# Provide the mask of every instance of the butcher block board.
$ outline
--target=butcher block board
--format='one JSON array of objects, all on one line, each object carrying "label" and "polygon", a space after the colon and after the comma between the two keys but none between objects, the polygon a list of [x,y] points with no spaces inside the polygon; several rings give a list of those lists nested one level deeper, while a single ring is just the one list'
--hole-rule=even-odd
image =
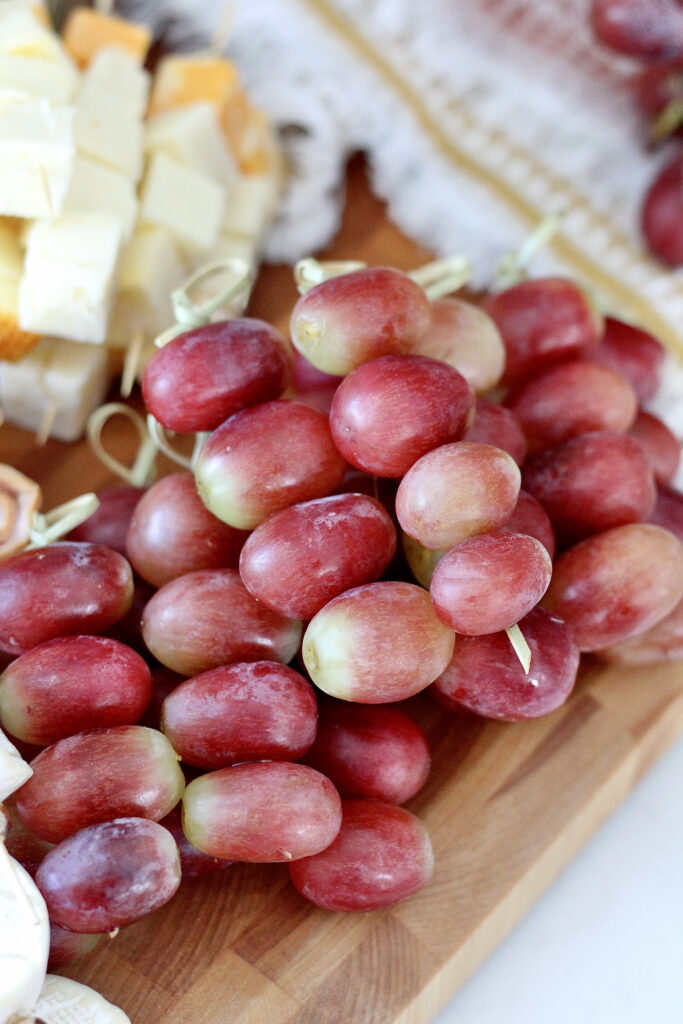
[{"label": "butcher block board", "polygon": [[[134,1024],[428,1024],[458,987],[500,941],[683,729],[683,663],[636,670],[608,668],[588,659],[568,704],[543,720],[513,725],[444,714],[422,695],[405,704],[427,729],[434,764],[427,785],[409,806],[429,827],[435,854],[434,878],[420,894],[386,911],[345,915],[328,913],[310,906],[293,890],[282,865],[237,865],[209,878],[185,883],[170,904],[119,934],[63,973],[93,986],[126,1011]],[[10,461],[43,484],[46,509],[87,488],[96,489],[111,481],[84,444],[34,446],[27,434],[6,426],[0,432],[0,461]],[[411,268],[430,256],[397,233],[367,189],[362,166],[357,160],[350,167],[348,208],[342,228],[328,254]],[[295,293],[287,268],[267,268],[261,276],[250,311],[285,328]],[[133,431],[122,421],[109,427],[109,444],[129,456],[134,446]]]}]

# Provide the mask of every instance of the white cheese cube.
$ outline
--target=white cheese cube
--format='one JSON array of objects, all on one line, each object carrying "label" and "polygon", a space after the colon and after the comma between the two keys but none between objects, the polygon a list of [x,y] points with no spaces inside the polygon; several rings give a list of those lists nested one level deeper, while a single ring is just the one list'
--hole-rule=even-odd
[{"label": "white cheese cube", "polygon": [[77,98],[74,125],[74,139],[79,152],[121,171],[137,183],[142,175],[143,163],[143,124],[132,116],[124,104],[119,104],[115,98],[104,92],[80,92]]},{"label": "white cheese cube", "polygon": [[229,190],[238,181],[239,173],[225,136],[219,124],[215,106],[209,103],[195,103],[159,114],[149,118],[146,124],[144,145],[147,156],[160,151],[184,166],[208,176]]},{"label": "white cheese cube", "polygon": [[221,235],[240,236],[256,240],[260,240],[276,210],[278,193],[278,180],[270,175],[243,175],[230,192],[221,231]]},{"label": "white cheese cube", "polygon": [[15,94],[1,94],[0,99],[0,214],[29,218],[56,216],[60,212],[71,178],[75,153],[73,137],[73,107],[51,104],[48,100],[25,97]]},{"label": "white cheese cube", "polygon": [[114,169],[82,155],[77,154],[74,164],[73,176],[63,207],[63,213],[96,211],[101,210],[109,212],[119,217],[121,221],[123,239],[127,240],[133,232],[137,213],[137,198],[135,188],[130,178]]},{"label": "white cheese cube", "polygon": [[182,257],[172,234],[167,229],[151,227],[136,231],[122,254],[118,290],[106,343],[112,347],[127,347],[136,333],[140,331],[151,340],[174,322],[170,295],[173,290],[181,285],[188,273],[188,265]]},{"label": "white cheese cube", "polygon": [[72,441],[82,436],[89,416],[105,397],[109,381],[107,350],[100,345],[87,345],[44,337],[33,350],[19,363],[0,363],[0,399],[6,419],[27,430],[39,431],[48,419],[50,426],[49,435],[65,441]]},{"label": "white cheese cube", "polygon": [[66,55],[59,36],[40,20],[29,5],[0,3],[0,53],[38,58],[59,59]]},{"label": "white cheese cube", "polygon": [[36,97],[44,97],[54,103],[61,104],[67,103],[74,97],[79,81],[79,76],[75,66],[66,60],[55,60],[43,58],[21,56],[14,54],[0,54],[0,90],[14,90]]},{"label": "white cheese cube", "polygon": [[182,166],[161,152],[153,154],[142,188],[140,214],[140,223],[166,228],[171,231],[184,252],[195,256],[207,252],[217,241],[224,215],[225,199],[225,190],[210,178]]},{"label": "white cheese cube", "polygon": [[98,52],[82,77],[81,94],[85,96],[87,101],[97,100],[101,97],[114,98],[117,105],[124,109],[132,119],[140,120],[144,117],[148,102],[150,86],[150,74],[141,67],[133,55],[118,47],[108,47]]},{"label": "white cheese cube", "polygon": [[68,338],[75,341],[99,344],[105,341],[109,314],[115,290],[117,263],[121,241],[121,222],[119,216],[103,212],[69,213],[58,219],[36,225],[30,233],[19,297],[19,324],[26,330]]}]

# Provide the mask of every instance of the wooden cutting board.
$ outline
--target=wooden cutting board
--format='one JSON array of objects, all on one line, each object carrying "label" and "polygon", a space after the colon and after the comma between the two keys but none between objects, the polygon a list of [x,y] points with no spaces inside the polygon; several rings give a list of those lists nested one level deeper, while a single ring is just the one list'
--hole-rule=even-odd
[{"label": "wooden cutting board", "polygon": [[[562,709],[540,721],[511,725],[446,715],[421,695],[405,705],[426,727],[433,755],[433,769],[425,788],[408,806],[427,822],[437,859],[433,880],[419,895],[389,910],[364,914],[330,914],[309,906],[290,886],[284,866],[236,865],[213,877],[184,884],[172,903],[129,928],[63,973],[94,986],[127,1012],[134,1024],[428,1024],[449,997],[496,945],[683,729],[683,663],[631,671],[604,667],[588,658],[573,696]],[[102,487],[110,478],[83,444],[68,446],[53,442],[38,450],[27,434],[6,426],[0,432],[0,461],[10,461],[43,484],[46,509],[82,490]],[[350,166],[348,210],[340,234],[327,254],[410,268],[426,261],[430,255],[399,235],[368,191],[360,162]],[[256,290],[251,311],[285,328],[296,294],[287,268],[267,268]],[[134,449],[133,433],[122,423],[112,425],[109,443],[126,455]]]}]

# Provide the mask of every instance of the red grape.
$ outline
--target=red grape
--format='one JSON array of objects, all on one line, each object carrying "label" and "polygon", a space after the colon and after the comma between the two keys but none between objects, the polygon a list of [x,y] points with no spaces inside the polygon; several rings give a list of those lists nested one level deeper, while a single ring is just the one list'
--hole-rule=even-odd
[{"label": "red grape", "polygon": [[518,466],[509,454],[492,446],[463,441],[442,446],[425,455],[415,463],[402,479],[396,496],[396,513],[402,530],[428,548],[447,549],[469,536],[496,529],[502,525],[512,512],[518,499],[521,478]]},{"label": "red grape", "polygon": [[165,700],[162,711],[162,730],[184,762],[206,769],[219,769],[239,762],[262,760],[295,761],[305,754],[315,739],[317,723],[317,703],[313,688],[299,673],[290,668],[275,662],[260,661],[219,667],[189,679],[173,690]]},{"label": "red grape", "polygon": [[68,966],[97,947],[104,937],[104,934],[80,934],[69,930],[51,922],[50,927],[50,948],[47,969],[51,972]]},{"label": "red grape", "polygon": [[659,62],[653,65],[647,65],[636,74],[633,83],[637,105],[644,114],[653,117],[662,112],[672,101],[683,102],[683,61],[678,58],[673,60]]},{"label": "red grape", "polygon": [[132,517],[126,540],[128,558],[135,571],[157,588],[185,573],[196,570],[226,567],[237,568],[240,551],[247,534],[220,521],[204,505],[197,492],[193,475],[188,472],[168,475],[150,488],[139,503]]},{"label": "red grape", "polygon": [[429,327],[431,316],[430,303],[424,291],[404,273],[392,268],[372,267],[354,271],[322,282],[303,295],[295,305],[290,322],[292,342],[314,367],[329,374],[345,375],[363,363],[378,356],[410,352]]},{"label": "red grape", "polygon": [[460,372],[477,394],[485,393],[495,386],[502,376],[505,364],[505,348],[499,332],[491,317],[477,306],[457,298],[449,297],[433,301],[431,305],[431,320],[427,332],[417,341],[412,350],[416,354],[442,360]]},{"label": "red grape", "polygon": [[452,711],[468,710],[481,716],[508,721],[520,721],[546,715],[564,703],[574,686],[579,664],[579,651],[569,627],[558,617],[541,608],[535,608],[518,624],[531,652],[529,672],[525,672],[505,631],[477,637],[456,636],[454,654],[448,667],[433,685],[431,691],[441,705]]},{"label": "red grape", "polygon": [[125,615],[133,599],[133,576],[127,561],[114,550],[95,544],[62,542],[18,554],[0,565],[0,649],[16,655],[55,637],[78,633],[95,633],[105,630]]},{"label": "red grape", "polygon": [[330,494],[342,480],[347,465],[333,444],[327,417],[322,413],[296,402],[281,400],[262,404],[236,414],[211,434],[202,448],[196,467],[197,487],[203,502],[211,512],[224,522],[239,529],[252,529],[274,512],[293,504]]},{"label": "red grape", "polygon": [[115,728],[88,730],[59,741],[32,760],[33,775],[16,793],[16,808],[23,822],[41,838],[57,843],[86,826],[118,817],[133,816],[159,820],[181,799],[185,783],[176,755],[167,739],[158,731],[140,726],[120,726]]},{"label": "red grape", "polygon": [[207,855],[191,844],[183,832],[182,823],[182,808],[180,803],[158,823],[171,833],[177,844],[183,879],[190,879],[199,878],[231,866],[235,861]]},{"label": "red grape", "polygon": [[653,254],[665,263],[676,268],[683,263],[683,156],[677,155],[662,168],[653,181],[644,198],[641,213],[641,229],[649,247]]},{"label": "red grape", "polygon": [[36,875],[36,882],[46,902],[51,921],[78,933],[103,933],[130,924],[166,903],[175,893],[180,883],[181,871],[176,842],[167,830],[155,822],[133,817],[127,817],[90,826],[63,841],[45,857]]},{"label": "red grape", "polygon": [[364,705],[325,700],[320,704],[318,732],[313,745],[306,755],[304,762],[330,778],[342,796],[374,798],[392,803],[403,804],[418,792],[426,780],[430,769],[430,755],[424,732],[412,718],[397,708],[387,705]]},{"label": "red grape", "polygon": [[502,531],[522,534],[526,534],[541,542],[548,552],[550,559],[554,558],[556,545],[553,527],[550,519],[542,504],[527,491],[521,489],[517,504],[511,515],[499,529]]},{"label": "red grape", "polygon": [[243,661],[273,660],[288,663],[298,650],[302,627],[299,621],[289,619],[266,607],[249,594],[241,581],[238,570],[218,569],[189,573],[167,584],[158,591],[145,608],[142,627],[145,640],[152,654],[167,667],[184,675],[193,675],[225,664]]},{"label": "red grape", "polygon": [[646,631],[671,612],[683,595],[683,546],[669,531],[650,524],[630,524],[605,531],[587,539],[566,550],[555,562],[552,580],[543,601],[544,605],[567,622],[573,630],[581,651],[590,651],[604,649]]},{"label": "red grape", "polygon": [[14,798],[9,798],[3,805],[8,821],[7,833],[5,839],[5,845],[8,853],[18,861],[33,878],[38,867],[48,852],[53,849],[54,844],[39,837],[23,823],[16,808]]},{"label": "red grape", "polygon": [[68,533],[65,539],[69,541],[96,543],[113,549],[121,554],[126,556],[126,535],[133,512],[145,492],[145,488],[127,486],[113,488],[98,493],[99,506],[91,516]]},{"label": "red grape", "polygon": [[188,433],[213,430],[229,417],[243,408],[279,397],[287,385],[291,369],[287,342],[272,326],[261,320],[243,318],[212,323],[181,334],[155,353],[145,369],[142,385],[145,406],[161,424],[170,430]]},{"label": "red grape", "polygon": [[580,436],[526,464],[523,476],[524,486],[545,508],[559,537],[564,543],[585,537],[615,526],[646,520],[653,509],[656,495],[653,473],[648,460],[637,441],[627,435],[604,432],[597,432]]},{"label": "red grape", "polygon": [[625,665],[649,665],[683,659],[683,600],[676,605],[672,612],[647,631],[599,652],[601,658],[610,662]]},{"label": "red grape", "polygon": [[162,665],[156,665],[152,670],[152,696],[145,712],[138,723],[156,729],[161,729],[161,713],[164,700],[175,688],[185,681],[186,677],[169,669]]},{"label": "red grape", "polygon": [[680,460],[681,452],[681,445],[670,429],[656,416],[641,410],[631,428],[629,433],[641,446],[653,470],[656,480],[660,483],[668,483],[676,474]]},{"label": "red grape", "polygon": [[420,819],[403,808],[374,800],[344,800],[342,825],[337,837],[327,849],[316,855],[298,861],[289,867],[291,880],[300,894],[313,904],[331,911],[367,911],[389,906],[417,892],[430,878],[433,868],[433,854],[428,834]]},{"label": "red grape", "polygon": [[516,463],[521,466],[526,456],[527,442],[518,416],[511,410],[480,396],[477,400],[474,419],[464,436],[463,440],[495,446],[509,453]]},{"label": "red grape", "polygon": [[477,636],[505,630],[530,612],[547,590],[552,570],[552,562],[544,545],[530,536],[500,531],[469,538],[447,552],[435,568],[430,587],[436,613],[443,622],[458,633]]},{"label": "red grape", "polygon": [[333,784],[320,773],[304,765],[276,761],[241,764],[206,774],[189,783],[183,799],[183,827],[188,840],[202,851],[216,857],[255,862],[286,862],[316,853],[328,846],[338,833],[341,821],[341,801]]},{"label": "red grape", "polygon": [[507,398],[506,403],[520,419],[528,444],[528,455],[532,456],[555,447],[582,434],[600,430],[624,432],[632,425],[636,416],[638,403],[635,391],[628,381],[619,373],[593,362],[574,360],[550,368],[520,386]]},{"label": "red grape", "polygon": [[4,728],[25,742],[45,746],[88,728],[133,724],[141,717],[151,697],[152,683],[150,670],[144,660],[131,649],[113,639],[88,636],[70,636],[45,642],[17,658],[0,677],[0,716]]},{"label": "red grape", "polygon": [[302,355],[297,349],[293,349],[293,365],[292,384],[297,393],[302,395],[313,394],[328,390],[334,391],[343,378],[342,376],[329,374],[319,370]]},{"label": "red grape", "polygon": [[452,653],[454,635],[435,616],[428,593],[414,584],[391,581],[383,581],[354,588],[329,602],[311,621],[303,638],[302,653],[306,669],[316,685],[330,695],[348,700],[371,704],[401,700],[424,689],[443,671]]},{"label": "red grape", "polygon": [[626,377],[634,388],[641,403],[650,400],[658,391],[665,352],[663,344],[646,331],[622,321],[608,317],[605,321],[605,330],[601,343],[590,353],[590,359],[612,369]]},{"label": "red grape", "polygon": [[273,514],[252,533],[244,546],[240,560],[240,573],[247,590],[267,606],[289,617],[308,620],[333,597],[355,586],[376,580],[390,563],[396,548],[396,533],[392,520],[379,502],[363,494],[341,494],[296,505]]},{"label": "red grape", "polygon": [[506,349],[506,367],[502,382],[512,385],[523,381],[529,374],[534,373],[553,363],[587,354],[598,345],[603,329],[602,317],[586,293],[572,281],[562,278],[543,278],[523,281],[491,297],[485,306],[501,332]]},{"label": "red grape", "polygon": [[683,545],[683,495],[677,490],[661,483],[657,488],[657,495],[654,509],[647,522],[658,525],[672,532]]},{"label": "red grape", "polygon": [[614,51],[634,57],[654,59],[683,55],[683,11],[675,0],[593,0],[591,15],[593,30],[600,41]]}]

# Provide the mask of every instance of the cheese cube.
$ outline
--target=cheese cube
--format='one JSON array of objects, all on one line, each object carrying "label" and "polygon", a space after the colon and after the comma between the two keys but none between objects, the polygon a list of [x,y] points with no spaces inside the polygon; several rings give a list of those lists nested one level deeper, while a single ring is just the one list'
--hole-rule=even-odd
[{"label": "cheese cube", "polygon": [[222,235],[245,237],[256,241],[260,240],[276,210],[279,188],[278,181],[271,175],[243,175],[230,193],[221,230]]},{"label": "cheese cube", "polygon": [[106,343],[112,347],[127,347],[135,333],[142,331],[147,338],[152,339],[174,322],[170,293],[181,285],[188,273],[188,266],[182,257],[171,232],[165,229],[150,227],[136,231],[122,254],[118,290]]},{"label": "cheese cube", "polygon": [[101,212],[69,213],[57,219],[35,225],[29,236],[19,298],[20,325],[26,330],[68,338],[80,342],[102,343],[105,339],[108,318],[115,290],[117,263],[121,241],[121,220],[117,215]]},{"label": "cheese cube", "polygon": [[0,99],[0,214],[29,218],[55,216],[60,212],[71,178],[75,152],[73,137],[73,107],[50,104],[48,100],[25,97],[15,94],[1,94]]},{"label": "cheese cube", "polygon": [[44,21],[39,13],[29,5],[0,3],[0,53],[29,57],[59,59],[64,57],[64,49],[59,38]]},{"label": "cheese cube", "polygon": [[149,118],[145,127],[145,150],[148,156],[160,151],[184,166],[208,176],[229,189],[239,177],[235,161],[220,127],[214,106],[206,102],[200,102],[164,112]]},{"label": "cheese cube", "polygon": [[256,174],[260,175],[272,172],[279,174],[280,153],[271,124],[264,112],[250,106],[242,130],[234,145],[236,155],[240,169],[243,173],[249,175]]},{"label": "cheese cube", "polygon": [[50,435],[64,441],[74,441],[84,433],[88,417],[104,399],[109,383],[107,351],[101,346],[78,344],[67,341],[43,338],[32,352],[18,364],[0,364],[0,399],[7,419],[28,430],[38,431],[48,421]]},{"label": "cheese cube", "polygon": [[5,15],[10,11],[14,9],[29,9],[41,24],[50,29],[53,27],[51,18],[46,6],[41,0],[2,0],[0,7],[1,16]]},{"label": "cheese cube", "polygon": [[0,90],[13,90],[36,97],[44,97],[56,104],[68,103],[75,94],[79,79],[76,69],[69,62],[36,57],[19,56],[14,54],[0,54]]},{"label": "cheese cube", "polygon": [[232,103],[243,92],[236,67],[225,59],[209,56],[194,56],[174,55],[163,58],[158,65],[152,87],[149,112],[150,116],[174,108],[204,101],[210,102],[216,109],[220,119],[226,106]]},{"label": "cheese cube", "polygon": [[143,163],[143,132],[142,123],[131,118],[129,111],[105,93],[97,97],[90,94],[82,94],[77,98],[74,125],[74,137],[77,148],[83,154],[93,159],[98,160],[129,176],[136,184],[142,175]]},{"label": "cheese cube", "polygon": [[133,234],[137,211],[137,198],[134,186],[130,178],[116,170],[89,158],[77,154],[71,183],[63,207],[63,213],[96,211],[101,209],[120,217],[124,242]]},{"label": "cheese cube", "polygon": [[72,11],[67,18],[62,34],[64,44],[67,50],[80,66],[87,67],[93,59],[103,48],[115,46],[128,52],[140,63],[144,62],[152,37],[150,30],[145,26],[91,9],[80,7]]},{"label": "cheese cube", "polygon": [[167,228],[171,231],[184,252],[188,254],[200,254],[210,249],[217,240],[224,214],[225,200],[225,190],[210,178],[182,166],[159,151],[153,155],[142,188],[140,212],[141,224]]},{"label": "cheese cube", "polygon": [[3,219],[0,223],[0,280],[19,282],[23,272],[23,255],[17,230],[14,222]]},{"label": "cheese cube", "polygon": [[0,222],[0,359],[11,360],[19,359],[37,343],[38,335],[24,331],[20,328],[18,320],[18,306],[19,284],[23,270],[23,254],[14,225]]},{"label": "cheese cube", "polygon": [[148,103],[150,83],[150,76],[128,52],[114,48],[107,48],[100,51],[82,77],[81,94],[89,101],[98,100],[101,104],[113,97],[117,105],[125,109],[131,118],[140,119],[144,117]]}]

